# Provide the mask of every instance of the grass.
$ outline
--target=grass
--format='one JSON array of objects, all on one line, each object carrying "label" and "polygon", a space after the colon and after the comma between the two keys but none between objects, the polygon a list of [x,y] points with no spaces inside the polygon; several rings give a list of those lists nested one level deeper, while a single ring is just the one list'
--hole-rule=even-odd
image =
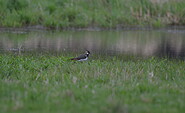
[{"label": "grass", "polygon": [[40,25],[51,28],[57,29],[61,29],[73,27],[78,28],[91,27],[112,28],[130,26],[149,26],[158,27],[170,25],[185,25],[185,0],[167,0],[164,3],[164,0],[160,0],[160,2],[156,3],[155,0],[61,0],[18,0],[0,0],[0,27],[18,27],[29,26]]},{"label": "grass", "polygon": [[34,113],[89,113],[162,113],[181,113],[185,111],[185,102],[184,104],[185,96],[185,62],[181,60],[170,60],[166,58],[159,59],[154,57],[145,59],[135,58],[131,59],[123,58],[105,58],[95,57],[86,62],[72,62],[68,60],[72,55],[60,55],[56,56],[48,55],[22,55],[0,54],[0,112],[5,113]]}]

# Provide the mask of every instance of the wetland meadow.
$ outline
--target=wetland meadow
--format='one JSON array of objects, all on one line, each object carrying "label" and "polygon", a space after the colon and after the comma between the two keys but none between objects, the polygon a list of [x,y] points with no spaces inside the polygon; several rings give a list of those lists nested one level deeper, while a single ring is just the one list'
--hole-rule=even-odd
[{"label": "wetland meadow", "polygon": [[[184,113],[185,109],[185,14],[185,0],[52,0],[0,0],[0,113]],[[70,59],[84,53],[88,49],[91,53],[87,61],[81,62],[71,61]]]},{"label": "wetland meadow", "polygon": [[[158,30],[144,31],[140,30],[126,31],[56,31],[22,31],[18,30],[10,31],[4,31],[0,33],[0,52],[0,112],[5,113],[22,113],[26,112],[31,113],[35,112],[42,113],[85,113],[89,112],[96,113],[165,113],[182,113],[185,109],[185,72],[184,49],[185,34],[184,30],[176,30]],[[83,53],[86,48],[92,52],[87,62],[74,62],[69,59]]]}]

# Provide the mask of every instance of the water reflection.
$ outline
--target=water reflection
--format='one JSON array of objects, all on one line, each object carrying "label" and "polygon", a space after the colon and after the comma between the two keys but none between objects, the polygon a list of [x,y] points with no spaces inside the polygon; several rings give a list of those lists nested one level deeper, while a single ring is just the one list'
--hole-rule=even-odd
[{"label": "water reflection", "polygon": [[185,32],[178,32],[165,30],[161,31],[154,30],[152,31],[76,31],[54,32],[41,31],[39,32],[0,32],[0,48],[1,52],[16,51],[20,52],[23,51],[33,51],[37,52],[46,51],[53,52],[74,51],[82,51],[85,49],[92,51],[97,54],[126,54],[130,55],[151,56],[160,56],[179,57],[184,58],[185,54]]}]

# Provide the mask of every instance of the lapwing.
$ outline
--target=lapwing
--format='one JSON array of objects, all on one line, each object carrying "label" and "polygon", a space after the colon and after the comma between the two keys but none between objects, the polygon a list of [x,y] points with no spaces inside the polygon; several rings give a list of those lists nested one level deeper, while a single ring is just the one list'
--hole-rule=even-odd
[{"label": "lapwing", "polygon": [[85,53],[86,54],[83,54],[77,57],[71,59],[71,60],[78,61],[86,61],[88,58],[90,54],[90,53],[87,49]]}]

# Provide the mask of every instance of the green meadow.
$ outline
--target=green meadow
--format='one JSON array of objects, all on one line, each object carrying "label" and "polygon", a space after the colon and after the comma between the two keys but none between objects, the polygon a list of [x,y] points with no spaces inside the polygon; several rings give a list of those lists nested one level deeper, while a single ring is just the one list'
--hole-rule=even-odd
[{"label": "green meadow", "polygon": [[178,25],[182,26],[185,25],[185,0],[0,0],[0,27],[20,27],[37,26],[37,25],[49,28],[55,29],[78,28],[98,27],[103,28],[120,28],[130,26],[141,26],[156,27],[160,27],[172,25]]},{"label": "green meadow", "polygon": [[87,62],[73,62],[67,59],[74,55],[41,55],[43,54],[35,55],[28,54],[22,55],[0,54],[0,112],[3,113],[183,113],[185,110],[185,62],[182,60],[163,58],[151,57],[143,59],[139,58],[119,57],[103,57],[99,56],[90,58]]}]

